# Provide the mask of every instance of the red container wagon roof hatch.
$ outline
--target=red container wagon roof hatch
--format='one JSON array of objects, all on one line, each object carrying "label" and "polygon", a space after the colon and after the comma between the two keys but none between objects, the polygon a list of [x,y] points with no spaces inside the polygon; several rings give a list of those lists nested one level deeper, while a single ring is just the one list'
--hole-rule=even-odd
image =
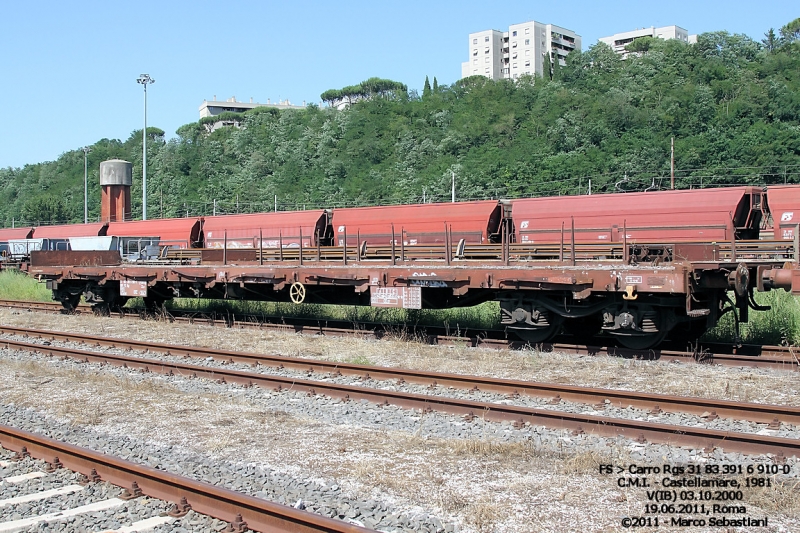
[{"label": "red container wagon roof hatch", "polygon": [[87,224],[78,224],[62,225],[44,226],[36,227],[34,230],[33,238],[62,239],[66,240],[71,237],[81,237],[102,236],[106,236],[107,223],[91,223]]},{"label": "red container wagon roof hatch", "polygon": [[329,239],[329,212],[325,210],[310,210],[305,211],[215,216],[205,218],[203,226],[205,237],[205,247],[210,248],[223,248],[227,240],[227,248],[259,248],[259,237],[262,248],[299,247],[301,233],[304,247],[312,247],[317,245],[317,237],[320,245],[325,245]]},{"label": "red container wagon roof hatch", "polygon": [[736,238],[757,238],[761,214],[761,189],[754,187],[733,187],[716,189],[676,190],[651,192],[552,197],[512,200],[512,213],[518,243],[556,244],[560,242],[563,223],[564,242],[570,242],[573,219],[576,242],[623,242],[623,226],[630,241],[657,243],[701,241],[730,241],[739,227],[756,228],[747,232],[741,232]]},{"label": "red container wagon roof hatch", "polygon": [[6,242],[11,239],[27,239],[31,238],[34,228],[30,227],[23,228],[6,228],[0,229],[0,242]]},{"label": "red container wagon roof hatch", "polygon": [[346,232],[348,245],[356,245],[357,239],[375,245],[391,245],[393,228],[396,244],[400,244],[401,236],[405,246],[445,244],[445,225],[451,229],[451,243],[457,243],[463,238],[467,244],[480,244],[487,243],[497,237],[502,220],[502,206],[497,200],[483,201],[354,208],[335,209],[333,215],[333,223],[336,245],[343,245]]}]

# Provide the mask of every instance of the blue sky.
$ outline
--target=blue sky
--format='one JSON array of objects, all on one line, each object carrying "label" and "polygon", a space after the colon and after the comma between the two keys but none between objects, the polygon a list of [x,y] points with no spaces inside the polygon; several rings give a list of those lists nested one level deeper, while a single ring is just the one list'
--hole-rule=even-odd
[{"label": "blue sky", "polygon": [[292,103],[317,102],[322,91],[356,83],[373,76],[392,79],[421,90],[426,74],[444,84],[455,82],[468,55],[468,33],[488,29],[504,30],[511,24],[532,20],[568,27],[582,36],[584,50],[606,35],[648,26],[679,25],[692,33],[725,30],[760,40],[770,27],[777,28],[800,15],[796,1],[757,2],[733,0],[609,1],[538,2],[509,0],[497,4],[483,0],[382,2],[356,0],[329,2],[285,1],[225,1],[139,0],[135,2],[6,0],[2,3],[4,24],[0,37],[0,62],[3,74],[4,125],[0,134],[0,169],[53,160],[61,154],[106,138],[126,140],[143,122],[143,90],[135,81],[140,73],[149,73],[157,82],[148,88],[148,125],[160,127],[171,137],[179,126],[199,119],[198,107],[204,99],[236,97],[238,101],[290,99]]}]

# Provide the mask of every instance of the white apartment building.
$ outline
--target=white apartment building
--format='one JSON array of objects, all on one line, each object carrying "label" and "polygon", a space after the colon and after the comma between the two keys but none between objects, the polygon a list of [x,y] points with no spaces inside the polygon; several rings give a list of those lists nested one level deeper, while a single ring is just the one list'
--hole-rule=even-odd
[{"label": "white apartment building", "polygon": [[561,65],[565,64],[566,55],[573,50],[581,51],[581,37],[572,31],[555,25],[530,21],[509,26],[508,31],[486,30],[469,34],[469,60],[462,64],[462,78],[475,75],[482,75],[495,80],[504,78],[515,79],[524,74],[536,74],[543,75],[546,53],[550,56],[551,62],[558,60]]},{"label": "white apartment building", "polygon": [[[630,53],[624,48],[636,39],[644,37],[650,37],[664,39],[677,39],[687,43],[691,42],[688,31],[678,26],[673,25],[658,28],[652,27],[639,29],[622,33],[618,33],[608,37],[603,37],[598,40],[608,45],[617,53],[621,55],[625,59]],[[695,42],[697,36],[693,36]]]}]

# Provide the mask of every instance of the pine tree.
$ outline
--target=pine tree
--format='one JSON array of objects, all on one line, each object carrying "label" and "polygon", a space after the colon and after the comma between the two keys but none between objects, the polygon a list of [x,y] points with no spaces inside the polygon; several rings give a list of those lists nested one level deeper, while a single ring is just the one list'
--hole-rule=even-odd
[{"label": "pine tree", "polygon": [[439,91],[439,87],[438,82],[436,77],[434,77],[433,84],[433,93],[438,93]]},{"label": "pine tree", "polygon": [[549,52],[548,54],[545,54],[545,58],[543,67],[543,71],[542,75],[544,79],[551,80],[553,79],[552,64]]},{"label": "pine tree", "polygon": [[432,89],[431,91],[431,87],[428,76],[426,76],[423,91],[423,98],[431,95]]},{"label": "pine tree", "polygon": [[552,80],[557,81],[561,81],[561,66],[559,57],[557,51],[554,54],[554,59],[552,65]]}]

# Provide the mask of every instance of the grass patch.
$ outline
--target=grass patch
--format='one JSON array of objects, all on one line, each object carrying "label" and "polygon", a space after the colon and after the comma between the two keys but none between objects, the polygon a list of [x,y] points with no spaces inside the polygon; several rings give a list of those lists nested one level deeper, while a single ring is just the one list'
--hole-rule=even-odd
[{"label": "grass patch", "polygon": [[14,270],[4,270],[0,272],[0,299],[6,299],[36,301],[52,301],[52,293],[48,290],[44,284],[37,281],[33,278],[21,272]]},{"label": "grass patch", "polygon": [[[469,330],[495,329],[499,327],[499,304],[495,302],[488,302],[472,307],[440,310],[430,309],[419,310],[319,304],[295,304],[278,302],[236,301],[197,299],[176,299],[166,303],[167,308],[186,312],[209,313],[225,316],[237,315],[266,320],[275,318],[344,321],[352,323],[357,326],[361,324],[402,325],[410,329],[428,326],[444,327],[453,335]],[[135,299],[128,302],[128,307],[144,305],[141,299]]]},{"label": "grass patch", "polygon": [[[743,342],[755,344],[790,345],[796,345],[800,340],[800,301],[789,293],[782,290],[774,290],[769,292],[755,293],[755,299],[758,304],[772,307],[769,311],[756,311],[750,310],[748,323],[740,325],[740,334]],[[735,323],[731,313],[727,313],[720,320],[716,327],[708,331],[704,336],[703,340],[722,342],[732,342],[735,337]]]}]

